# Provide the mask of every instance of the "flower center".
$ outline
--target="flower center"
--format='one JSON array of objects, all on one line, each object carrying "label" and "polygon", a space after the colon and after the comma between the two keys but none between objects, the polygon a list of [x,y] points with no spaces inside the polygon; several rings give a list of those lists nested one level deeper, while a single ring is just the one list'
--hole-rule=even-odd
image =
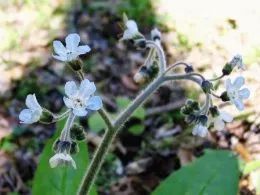
[{"label": "flower center", "polygon": [[73,100],[74,108],[79,108],[83,107],[84,104],[83,103],[82,99],[78,98],[76,98]]},{"label": "flower center", "polygon": [[234,99],[238,98],[239,94],[239,91],[237,90],[232,90],[228,92],[228,95],[230,99]]}]

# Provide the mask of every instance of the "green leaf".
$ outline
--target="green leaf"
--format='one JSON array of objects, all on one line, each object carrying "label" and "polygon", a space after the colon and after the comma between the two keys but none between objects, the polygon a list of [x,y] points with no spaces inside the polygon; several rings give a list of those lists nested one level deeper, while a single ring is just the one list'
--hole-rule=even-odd
[{"label": "green leaf", "polygon": [[94,131],[99,132],[105,128],[106,127],[105,123],[101,117],[96,111],[95,113],[91,115],[88,119],[88,124],[90,129]]},{"label": "green leaf", "polygon": [[127,130],[130,132],[135,135],[141,135],[139,134],[143,133],[144,129],[144,125],[141,124],[137,124],[132,126]]},{"label": "green leaf", "polygon": [[246,175],[253,171],[258,170],[256,169],[260,169],[260,160],[256,160],[254,161],[249,162],[245,165],[244,169],[243,174]]},{"label": "green leaf", "polygon": [[[76,163],[78,169],[74,169],[71,167],[66,167],[50,168],[49,164],[49,160],[54,154],[52,151],[52,147],[53,143],[57,138],[59,136],[62,129],[64,125],[65,121],[64,120],[59,122],[58,121],[57,130],[53,138],[47,142],[43,151],[40,158],[38,167],[36,171],[34,179],[33,184],[32,194],[37,195],[72,195],[76,194],[84,174],[86,169],[89,162],[87,144],[83,142],[78,143],[80,150],[78,154],[72,156]],[[91,195],[97,195],[94,187],[90,194]]]},{"label": "green leaf", "polygon": [[[116,99],[116,103],[118,107],[119,110],[124,110],[131,102],[132,101],[125,97],[117,97]],[[145,117],[145,112],[144,108],[140,106],[140,107],[137,108],[135,112],[134,112],[132,116],[141,120],[143,120]]]},{"label": "green leaf", "polygon": [[238,194],[238,188],[239,174],[238,163],[236,158],[231,152],[223,150],[218,151],[210,150],[206,150],[205,155],[188,165],[173,173],[161,183],[159,187],[155,189],[152,195],[223,195],[234,195]]}]

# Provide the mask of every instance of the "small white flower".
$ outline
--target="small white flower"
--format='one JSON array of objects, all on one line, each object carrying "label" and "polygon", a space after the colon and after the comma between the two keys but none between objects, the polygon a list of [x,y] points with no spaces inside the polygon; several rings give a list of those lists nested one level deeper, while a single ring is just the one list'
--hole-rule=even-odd
[{"label": "small white flower", "polygon": [[26,98],[26,105],[28,108],[29,109],[24,109],[20,112],[19,117],[21,123],[30,124],[37,122],[40,118],[43,111],[42,107],[39,104],[36,98],[35,94],[28,94]]},{"label": "small white flower", "polygon": [[75,34],[70,34],[66,37],[65,41],[66,43],[66,47],[63,45],[61,41],[55,41],[53,42],[53,46],[54,50],[57,55],[52,54],[54,58],[61,61],[67,62],[75,60],[78,56],[86,53],[90,51],[91,50],[89,46],[87,45],[79,46],[80,38],[80,36],[79,35],[74,33]]},{"label": "small white flower", "polygon": [[243,100],[248,99],[250,95],[250,93],[249,89],[246,88],[240,89],[244,84],[245,83],[245,79],[241,76],[240,76],[236,78],[233,84],[232,84],[230,79],[227,79],[226,82],[226,86],[227,94],[231,102],[232,103],[236,106],[238,110],[242,111],[244,108]]},{"label": "small white flower", "polygon": [[100,97],[98,96],[92,96],[96,90],[95,84],[86,79],[84,80],[83,80],[78,88],[75,82],[74,81],[70,81],[65,84],[65,94],[68,96],[63,98],[65,104],[68,108],[72,109],[74,114],[77,116],[83,116],[87,115],[88,111],[86,110],[99,110],[102,106],[102,101]]},{"label": "small white flower", "polygon": [[230,63],[233,67],[237,66],[239,68],[237,69],[245,70],[245,66],[243,62],[242,57],[240,54],[238,54],[234,56]]},{"label": "small white flower", "polygon": [[207,127],[200,123],[199,123],[197,124],[196,124],[192,130],[192,134],[195,135],[202,137],[205,137],[207,135],[208,131]]},{"label": "small white flower", "polygon": [[139,34],[138,28],[136,22],[133,20],[127,20],[125,23],[126,28],[123,35],[122,40],[125,40],[132,39]]},{"label": "small white flower", "polygon": [[218,116],[214,117],[213,120],[215,129],[219,131],[224,130],[225,126],[225,122],[227,122],[228,123],[233,121],[233,116],[227,112],[225,111],[220,111]]},{"label": "small white flower", "polygon": [[70,163],[75,170],[76,168],[76,164],[72,157],[68,154],[62,153],[58,153],[56,154],[52,157],[50,158],[49,163],[51,168],[54,168],[58,166],[63,166],[70,165]]}]

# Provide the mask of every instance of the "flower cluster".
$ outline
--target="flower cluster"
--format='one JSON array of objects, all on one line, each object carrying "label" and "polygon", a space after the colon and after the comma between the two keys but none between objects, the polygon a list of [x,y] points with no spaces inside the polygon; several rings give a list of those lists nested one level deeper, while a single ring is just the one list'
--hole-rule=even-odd
[{"label": "flower cluster", "polygon": [[[56,141],[53,146],[53,150],[55,154],[49,161],[51,167],[63,166],[70,165],[74,168],[76,168],[76,164],[71,156],[79,151],[77,144],[77,140],[83,140],[85,137],[84,129],[80,126],[74,125],[75,117],[83,117],[87,115],[90,111],[96,111],[102,108],[102,101],[100,97],[94,95],[96,88],[95,84],[87,79],[83,79],[78,87],[75,81],[70,81],[66,82],[65,87],[65,95],[63,99],[67,109],[64,113],[60,115],[54,114],[50,111],[40,105],[37,100],[35,94],[31,94],[27,95],[26,100],[26,106],[28,107],[20,112],[19,117],[21,123],[30,124],[37,122],[48,123],[54,122],[62,119],[67,116],[67,121],[62,131],[60,137]],[[79,46],[80,38],[78,34],[70,34],[65,38],[66,47],[59,41],[53,41],[53,47],[56,54],[57,55],[53,55],[54,58],[73,65],[79,64],[78,60],[78,56],[86,53],[90,51],[89,45]]]}]

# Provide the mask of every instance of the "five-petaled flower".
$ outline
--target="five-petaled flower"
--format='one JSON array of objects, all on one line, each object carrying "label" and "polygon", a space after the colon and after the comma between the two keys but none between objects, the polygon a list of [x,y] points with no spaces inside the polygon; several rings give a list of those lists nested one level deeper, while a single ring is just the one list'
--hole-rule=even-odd
[{"label": "five-petaled flower", "polygon": [[63,45],[61,41],[55,41],[53,42],[53,46],[54,50],[57,55],[52,54],[54,58],[60,60],[60,61],[69,62],[75,60],[76,60],[79,55],[82,55],[90,51],[91,50],[89,46],[87,45],[79,46],[80,38],[80,36],[79,35],[74,33],[75,34],[70,34],[66,37],[65,41],[66,43],[66,47]]},{"label": "five-petaled flower", "polygon": [[236,78],[233,84],[232,84],[230,79],[227,79],[226,82],[226,87],[227,95],[231,102],[236,106],[238,110],[242,111],[244,108],[243,100],[248,99],[250,95],[250,93],[249,89],[246,88],[240,89],[244,84],[245,83],[245,79],[241,76],[240,76]]},{"label": "five-petaled flower", "polygon": [[139,33],[137,25],[135,21],[133,20],[128,20],[125,22],[125,26],[126,28],[123,35],[122,40],[126,40],[133,39],[138,35],[139,35]]},{"label": "five-petaled flower", "polygon": [[21,123],[30,124],[34,123],[38,121],[39,121],[43,111],[42,107],[39,104],[36,98],[35,94],[28,94],[26,98],[26,106],[29,108],[25,109],[24,109],[20,112],[19,117]]},{"label": "five-petaled flower", "polygon": [[205,137],[207,135],[208,131],[207,127],[204,125],[200,123],[199,123],[195,125],[192,130],[192,134],[195,135],[202,137]]},{"label": "five-petaled flower", "polygon": [[100,97],[98,96],[93,96],[96,90],[95,84],[86,79],[84,80],[83,80],[78,88],[75,82],[74,81],[70,81],[65,84],[65,94],[68,96],[63,98],[65,104],[68,108],[73,110],[73,114],[77,116],[83,116],[87,115],[89,109],[90,110],[99,110],[102,106],[102,101]]},{"label": "five-petaled flower", "polygon": [[219,131],[224,130],[225,126],[225,122],[227,122],[228,123],[233,121],[233,116],[227,112],[225,111],[219,111],[219,114],[213,118],[213,121],[215,129]]},{"label": "five-petaled flower", "polygon": [[59,153],[55,154],[51,159],[50,157],[49,163],[51,168],[54,168],[58,166],[63,166],[72,165],[73,168],[76,169],[76,164],[72,157],[68,154],[64,153]]}]

